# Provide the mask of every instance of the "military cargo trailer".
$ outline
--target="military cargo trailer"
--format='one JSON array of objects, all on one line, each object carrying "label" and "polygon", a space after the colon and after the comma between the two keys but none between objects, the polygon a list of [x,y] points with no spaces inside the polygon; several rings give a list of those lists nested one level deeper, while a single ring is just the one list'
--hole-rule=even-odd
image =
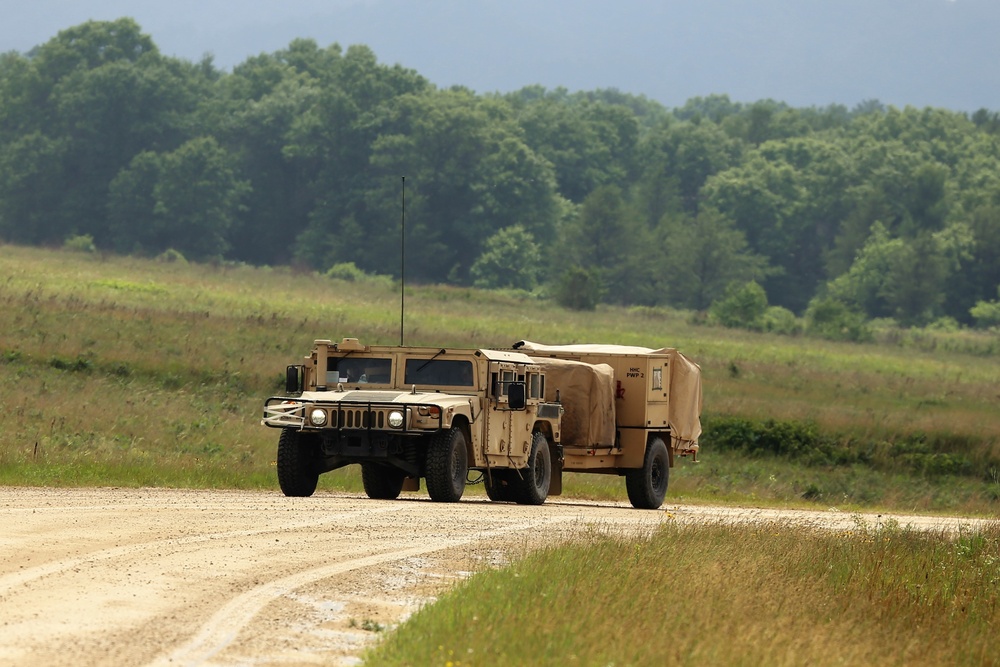
[{"label": "military cargo trailer", "polygon": [[[644,508],[658,507],[662,504],[669,482],[669,471],[679,457],[690,456],[697,461],[702,396],[699,367],[673,348],[655,349],[613,345],[549,345],[520,341],[513,346],[515,350],[526,353],[547,373],[546,398],[550,400],[558,393],[565,412],[562,443],[564,471],[625,475],[628,494],[633,506]],[[593,369],[588,380],[580,380],[587,368]]]}]

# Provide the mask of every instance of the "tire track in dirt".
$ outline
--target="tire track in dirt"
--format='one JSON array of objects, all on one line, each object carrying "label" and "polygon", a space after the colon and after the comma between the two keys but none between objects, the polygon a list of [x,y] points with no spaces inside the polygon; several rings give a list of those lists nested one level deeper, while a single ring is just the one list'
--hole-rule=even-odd
[{"label": "tire track in dirt", "polygon": [[197,665],[209,660],[228,646],[245,626],[267,605],[277,599],[311,583],[352,571],[423,555],[472,543],[476,541],[560,523],[576,521],[576,517],[560,516],[509,527],[499,530],[486,531],[473,537],[440,541],[427,545],[373,555],[301,572],[266,583],[231,600],[210,619],[190,641],[170,653],[151,662],[149,667],[166,667],[174,665]]},{"label": "tire track in dirt", "polygon": [[[207,542],[282,533],[333,524],[357,513],[355,512],[343,512],[326,519],[292,523],[284,526],[203,534],[192,536],[165,539],[95,551],[82,556],[24,569],[16,573],[0,576],[0,601],[6,592],[34,580],[105,560],[135,557],[144,552],[202,544]],[[392,512],[394,508],[386,507],[367,510],[372,513]]]}]

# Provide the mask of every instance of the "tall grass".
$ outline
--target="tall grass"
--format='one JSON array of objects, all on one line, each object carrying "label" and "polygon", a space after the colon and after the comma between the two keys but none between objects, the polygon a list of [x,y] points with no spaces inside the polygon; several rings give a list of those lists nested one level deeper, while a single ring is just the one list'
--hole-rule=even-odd
[{"label": "tall grass", "polygon": [[957,537],[913,532],[893,524],[874,526],[859,522],[854,530],[835,533],[777,524],[733,526],[665,524],[648,539],[594,532],[579,542],[544,548],[500,569],[483,571],[444,594],[435,604],[421,609],[366,656],[366,664],[377,665],[682,665],[987,665],[999,663],[996,629],[1000,623],[1000,529],[996,523],[979,532],[966,531]]}]

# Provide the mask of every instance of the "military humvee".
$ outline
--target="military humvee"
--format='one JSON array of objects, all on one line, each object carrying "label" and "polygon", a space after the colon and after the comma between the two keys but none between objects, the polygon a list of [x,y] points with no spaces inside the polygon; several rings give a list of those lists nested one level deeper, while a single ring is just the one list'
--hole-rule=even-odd
[{"label": "military humvee", "polygon": [[[362,345],[357,339],[345,338],[339,343],[318,339],[304,363],[286,369],[286,395],[266,399],[262,424],[280,429],[277,457],[278,481],[286,496],[310,496],[315,490],[319,474],[359,462],[366,494],[371,498],[394,499],[404,490],[418,490],[423,477],[432,501],[458,502],[471,475],[479,472],[489,499],[536,505],[561,492],[563,470],[624,475],[630,500],[635,507],[654,508],[662,504],[675,454],[696,454],[700,425],[691,426],[700,411],[700,380],[696,367],[673,350],[657,351],[603,346],[599,350],[541,346],[521,341],[515,350],[453,349]],[[687,412],[680,421],[669,409],[676,404]],[[697,381],[673,382],[674,375]]]}]

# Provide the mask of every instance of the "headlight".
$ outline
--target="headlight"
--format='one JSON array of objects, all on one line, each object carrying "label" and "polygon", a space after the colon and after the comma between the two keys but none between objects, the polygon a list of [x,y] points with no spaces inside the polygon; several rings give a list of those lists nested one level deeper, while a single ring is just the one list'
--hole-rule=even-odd
[{"label": "headlight", "polygon": [[395,428],[402,428],[404,421],[404,416],[402,412],[398,411],[391,411],[388,416],[388,423],[390,427]]},{"label": "headlight", "polygon": [[325,425],[327,421],[327,414],[324,410],[320,409],[313,409],[310,413],[310,422],[315,426],[319,427]]}]

